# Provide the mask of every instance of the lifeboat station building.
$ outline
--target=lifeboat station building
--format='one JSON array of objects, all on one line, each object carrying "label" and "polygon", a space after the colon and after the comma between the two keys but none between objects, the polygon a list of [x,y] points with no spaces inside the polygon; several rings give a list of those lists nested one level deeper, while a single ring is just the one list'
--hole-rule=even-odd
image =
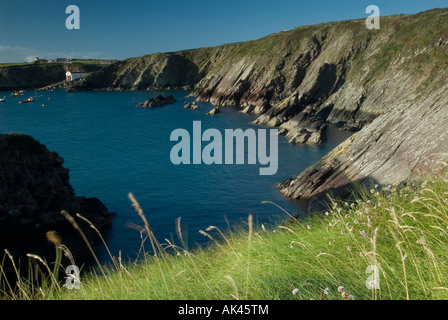
[{"label": "lifeboat station building", "polygon": [[71,81],[79,79],[87,75],[87,72],[82,71],[74,72],[67,71],[66,74],[66,81]]}]

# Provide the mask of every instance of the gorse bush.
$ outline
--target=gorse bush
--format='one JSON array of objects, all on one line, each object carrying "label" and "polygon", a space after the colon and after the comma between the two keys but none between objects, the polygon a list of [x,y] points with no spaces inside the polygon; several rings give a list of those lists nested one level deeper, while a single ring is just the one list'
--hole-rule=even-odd
[{"label": "gorse bush", "polygon": [[[270,225],[254,226],[252,219],[230,231],[224,231],[214,226],[199,231],[214,243],[208,247],[188,250],[182,244],[182,236],[179,246],[165,239],[163,243],[158,242],[136,199],[130,194],[130,200],[143,222],[143,226],[132,226],[141,232],[142,244],[140,258],[130,263],[123,263],[121,257],[112,257],[108,267],[100,266],[91,272],[83,271],[80,276],[80,288],[69,290],[64,284],[65,278],[54,284],[30,289],[25,280],[20,281],[6,293],[13,299],[229,299],[271,300],[276,299],[339,299],[346,300],[363,299],[448,299],[448,180],[446,172],[426,180],[412,182],[399,186],[380,186],[374,185],[370,188],[357,190],[355,200],[351,202],[333,200],[327,211],[314,214],[300,221],[287,216],[287,220]],[[276,205],[272,210],[280,210]],[[178,234],[183,234],[179,227]]]}]

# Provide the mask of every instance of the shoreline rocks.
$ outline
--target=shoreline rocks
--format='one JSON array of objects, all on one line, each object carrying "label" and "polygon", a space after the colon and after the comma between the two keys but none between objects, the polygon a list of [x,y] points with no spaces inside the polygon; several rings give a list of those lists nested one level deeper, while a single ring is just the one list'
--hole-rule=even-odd
[{"label": "shoreline rocks", "polygon": [[184,107],[186,109],[195,110],[199,110],[200,108],[197,104],[196,102],[185,102]]},{"label": "shoreline rocks", "polygon": [[207,113],[205,114],[208,115],[216,115],[221,113],[219,112],[221,112],[219,107],[216,107],[214,108],[210,111]]}]

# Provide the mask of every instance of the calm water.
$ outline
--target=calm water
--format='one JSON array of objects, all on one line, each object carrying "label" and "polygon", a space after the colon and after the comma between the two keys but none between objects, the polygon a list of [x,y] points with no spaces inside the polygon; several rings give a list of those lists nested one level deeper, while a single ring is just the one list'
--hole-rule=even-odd
[{"label": "calm water", "polygon": [[[117,213],[111,229],[104,235],[113,255],[133,256],[139,250],[141,238],[138,231],[127,227],[127,222],[142,223],[126,196],[132,191],[142,207],[157,238],[162,242],[165,238],[177,240],[174,221],[181,216],[183,234],[187,239],[190,247],[204,243],[206,239],[198,231],[212,225],[227,229],[227,221],[231,224],[245,220],[252,213],[257,223],[268,223],[274,219],[286,217],[278,208],[260,202],[267,200],[275,202],[292,214],[303,213],[303,206],[297,201],[284,198],[275,186],[284,179],[294,176],[320,158],[347,137],[348,133],[332,128],[328,131],[329,141],[323,146],[301,146],[289,144],[284,137],[279,136],[279,166],[276,176],[259,176],[259,165],[173,165],[170,160],[170,150],[177,143],[169,141],[171,132],[180,127],[192,132],[193,121],[198,120],[202,122],[202,129],[215,128],[224,133],[224,129],[262,128],[251,123],[256,116],[243,114],[232,108],[222,108],[222,114],[215,116],[204,115],[213,108],[210,104],[198,103],[201,109],[197,111],[182,109],[188,93],[181,91],[162,92],[162,94],[173,94],[178,102],[172,105],[151,109],[136,107],[137,103],[160,94],[149,92],[91,92],[67,93],[63,90],[38,92],[34,103],[18,104],[18,98],[11,98],[9,92],[0,92],[1,97],[6,96],[7,101],[0,104],[0,132],[18,132],[31,135],[50,149],[59,153],[65,160],[64,166],[70,170],[70,180],[78,196],[97,197],[112,211]],[[108,257],[100,247],[98,253],[104,262]],[[28,92],[21,98],[27,98],[35,92]]]}]

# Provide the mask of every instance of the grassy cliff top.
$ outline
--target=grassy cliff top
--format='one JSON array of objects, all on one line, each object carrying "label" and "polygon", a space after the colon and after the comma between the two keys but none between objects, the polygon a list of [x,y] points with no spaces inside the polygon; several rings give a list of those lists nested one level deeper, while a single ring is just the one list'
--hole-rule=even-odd
[{"label": "grassy cliff top", "polygon": [[[142,250],[140,260],[127,264],[119,257],[111,257],[111,263],[92,274],[82,269],[80,275],[80,289],[69,290],[63,286],[63,281],[46,283],[41,290],[26,291],[27,281],[22,281],[13,293],[14,299],[80,299],[84,300],[115,299],[213,300],[217,299],[284,300],[314,300],[427,299],[447,299],[448,275],[448,230],[448,173],[445,169],[438,173],[397,187],[372,185],[370,189],[361,189],[351,202],[336,202],[326,211],[300,222],[292,219],[270,225],[255,226],[249,216],[247,223],[232,230],[222,231],[213,226],[199,231],[212,242],[211,246],[205,249],[191,250],[167,240],[162,243],[157,242],[149,225],[137,226],[143,233]],[[134,208],[141,214],[139,204],[131,197]],[[281,210],[274,205],[272,210]]]}]

